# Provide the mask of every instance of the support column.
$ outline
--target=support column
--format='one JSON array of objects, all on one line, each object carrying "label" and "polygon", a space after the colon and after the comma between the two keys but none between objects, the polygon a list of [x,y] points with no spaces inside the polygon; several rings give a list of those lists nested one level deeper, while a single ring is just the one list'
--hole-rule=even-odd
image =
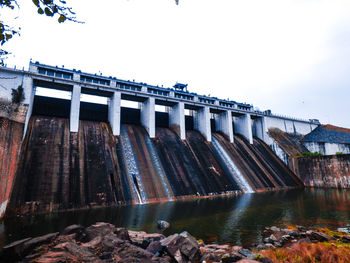
[{"label": "support column", "polygon": [[35,93],[34,89],[33,80],[30,76],[26,76],[25,74],[23,81],[23,86],[25,97],[29,98],[28,99],[27,104],[28,102],[28,109],[26,115],[25,124],[24,126],[23,137],[25,137],[29,122],[30,118],[32,114],[34,99]]},{"label": "support column", "polygon": [[70,132],[78,132],[79,128],[79,123],[80,105],[81,87],[78,85],[74,85],[73,88],[71,99],[70,119]]},{"label": "support column", "polygon": [[121,110],[121,93],[119,92],[114,92],[112,96],[109,101],[108,110],[108,118],[112,129],[113,135],[119,136],[120,134],[120,130]]},{"label": "support column", "polygon": [[185,119],[184,104],[183,102],[179,102],[170,109],[169,114],[169,127],[173,129],[183,141],[184,140],[186,139],[185,126]]},{"label": "support column", "polygon": [[210,116],[210,112],[209,107],[204,107],[196,112],[194,122],[195,129],[199,131],[204,136],[207,141],[211,142],[211,133]]},{"label": "support column", "polygon": [[246,114],[244,115],[236,118],[236,121],[234,126],[235,128],[235,132],[242,135],[248,140],[250,144],[253,144],[252,127],[252,123],[251,119],[250,114]]},{"label": "support column", "polygon": [[264,141],[265,141],[265,137],[267,132],[266,129],[265,121],[265,117],[262,117],[255,120],[256,126],[255,124],[256,135],[258,138]]},{"label": "support column", "polygon": [[218,118],[215,119],[215,123],[216,127],[217,130],[222,132],[226,135],[228,136],[230,142],[233,143],[234,141],[233,130],[232,119],[232,115],[231,111],[228,110],[218,115]]},{"label": "support column", "polygon": [[155,100],[153,97],[149,97],[146,101],[141,104],[141,124],[144,126],[148,133],[151,139],[155,137]]}]

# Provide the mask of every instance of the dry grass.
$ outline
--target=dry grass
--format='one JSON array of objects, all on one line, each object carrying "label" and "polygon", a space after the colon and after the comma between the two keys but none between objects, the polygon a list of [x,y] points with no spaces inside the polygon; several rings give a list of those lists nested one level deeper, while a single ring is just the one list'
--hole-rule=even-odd
[{"label": "dry grass", "polygon": [[260,254],[267,257],[275,263],[281,263],[279,262],[288,263],[350,263],[350,244],[346,244],[338,242],[325,242],[323,243],[311,244],[305,243],[295,244],[290,247],[286,248],[273,249],[261,251]]}]

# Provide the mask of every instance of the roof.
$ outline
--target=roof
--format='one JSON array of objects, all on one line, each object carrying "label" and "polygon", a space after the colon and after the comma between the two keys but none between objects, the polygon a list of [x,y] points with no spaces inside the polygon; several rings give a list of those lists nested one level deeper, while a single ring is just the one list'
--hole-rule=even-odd
[{"label": "roof", "polygon": [[335,143],[350,144],[350,129],[335,126],[331,125],[327,124],[329,125],[322,125],[318,127],[304,137],[303,140],[305,142],[316,142],[331,143]]}]

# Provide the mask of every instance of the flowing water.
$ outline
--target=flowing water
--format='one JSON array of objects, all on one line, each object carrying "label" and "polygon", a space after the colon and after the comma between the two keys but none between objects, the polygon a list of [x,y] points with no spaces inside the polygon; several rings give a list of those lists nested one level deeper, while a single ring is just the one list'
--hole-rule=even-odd
[{"label": "flowing water", "polygon": [[95,209],[25,217],[8,218],[0,224],[0,247],[9,242],[27,237],[41,235],[52,232],[61,231],[70,224],[79,224],[87,226],[99,221],[103,221],[136,230],[144,230],[148,232],[157,232],[156,225],[157,220],[167,220],[172,226],[163,234],[169,234],[186,230],[196,237],[202,239],[206,242],[231,243],[240,244],[246,246],[261,239],[261,233],[265,226],[294,224],[306,226],[324,226],[334,229],[345,226],[350,223],[350,190],[334,190],[312,189],[298,190],[292,190],[272,192],[247,194],[233,197],[218,197],[211,199],[202,199],[191,201],[181,201],[117,207],[113,208]]}]

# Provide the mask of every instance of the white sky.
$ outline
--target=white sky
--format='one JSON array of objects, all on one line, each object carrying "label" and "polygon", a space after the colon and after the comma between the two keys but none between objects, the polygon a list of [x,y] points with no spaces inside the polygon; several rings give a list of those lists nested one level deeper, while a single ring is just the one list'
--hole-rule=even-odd
[{"label": "white sky", "polygon": [[105,75],[170,87],[177,81],[189,84],[189,90],[196,93],[250,103],[262,110],[270,109],[275,113],[304,118],[318,118],[321,122],[350,128],[349,104],[350,94],[350,0],[180,0],[179,5],[175,5],[175,0],[124,0],[102,1],[80,0],[68,1],[84,24],[67,23],[59,24],[53,19],[37,15],[32,1],[19,1],[21,8],[16,14],[20,17],[15,21],[22,26],[21,37],[16,37],[3,47],[15,54],[7,61],[9,65],[28,66],[30,58],[45,64],[62,66]]}]

